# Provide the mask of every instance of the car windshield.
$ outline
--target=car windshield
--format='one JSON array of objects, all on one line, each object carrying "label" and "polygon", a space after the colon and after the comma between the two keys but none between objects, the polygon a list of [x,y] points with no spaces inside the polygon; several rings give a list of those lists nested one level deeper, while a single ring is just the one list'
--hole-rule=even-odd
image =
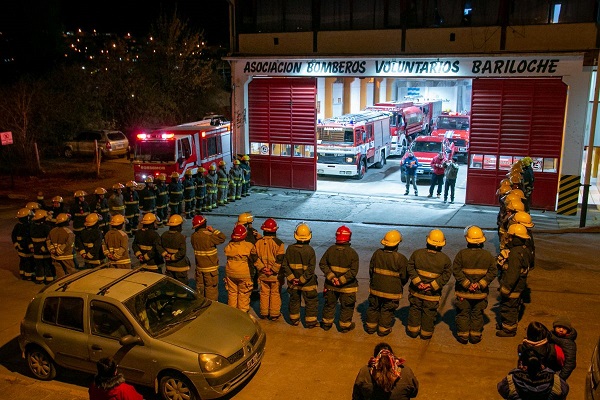
[{"label": "car windshield", "polygon": [[457,117],[439,116],[437,122],[437,129],[446,129],[465,130],[469,130],[469,121],[468,117]]},{"label": "car windshield", "polygon": [[352,129],[348,129],[335,127],[317,127],[317,139],[323,142],[332,143],[348,143],[352,144],[354,141],[354,133]]},{"label": "car windshield", "polygon": [[416,141],[415,141],[412,146],[411,151],[417,153],[415,152],[437,153],[441,151],[442,151],[442,143],[440,142],[417,141]]},{"label": "car windshield", "polygon": [[135,147],[135,160],[144,161],[169,162],[175,162],[175,140],[151,140],[149,141],[137,141]]},{"label": "car windshield", "polygon": [[174,328],[181,324],[194,318],[203,310],[210,306],[211,302],[203,297],[198,295],[190,288],[174,280],[165,278],[131,298],[124,303],[141,326],[145,328],[151,335],[155,336]]}]

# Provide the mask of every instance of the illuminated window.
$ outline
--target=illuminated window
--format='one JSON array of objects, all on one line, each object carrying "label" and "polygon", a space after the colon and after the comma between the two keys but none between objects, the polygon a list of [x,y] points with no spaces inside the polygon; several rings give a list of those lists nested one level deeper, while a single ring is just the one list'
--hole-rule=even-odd
[{"label": "illuminated window", "polygon": [[483,157],[483,155],[479,154],[473,154],[472,153],[469,167],[472,169],[482,169]]},{"label": "illuminated window", "polygon": [[[558,159],[556,158],[543,158],[543,172],[554,173],[558,172],[557,171]],[[536,170],[535,167],[535,161],[533,164],[534,170]]]},{"label": "illuminated window", "polygon": [[510,170],[511,167],[513,162],[513,157],[511,156],[499,156],[499,167],[497,167],[501,170]]},{"label": "illuminated window", "polygon": [[497,168],[496,163],[497,159],[496,155],[484,155],[483,158],[483,169],[488,170],[492,170]]},{"label": "illuminated window", "polygon": [[261,155],[269,155],[269,144],[264,142],[251,142],[250,145],[250,154]]},{"label": "illuminated window", "polygon": [[314,158],[314,146],[312,145],[305,145],[304,148],[304,157],[310,158]]}]

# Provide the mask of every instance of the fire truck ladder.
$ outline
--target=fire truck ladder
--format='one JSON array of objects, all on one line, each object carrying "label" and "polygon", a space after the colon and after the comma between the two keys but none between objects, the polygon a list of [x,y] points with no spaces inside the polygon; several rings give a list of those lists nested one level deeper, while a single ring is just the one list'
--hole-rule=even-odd
[{"label": "fire truck ladder", "polygon": [[348,124],[351,125],[361,122],[369,122],[373,120],[378,119],[382,117],[386,117],[388,114],[378,111],[361,111],[363,112],[352,114],[347,114],[335,117],[330,118],[324,121],[325,124],[330,123]]}]

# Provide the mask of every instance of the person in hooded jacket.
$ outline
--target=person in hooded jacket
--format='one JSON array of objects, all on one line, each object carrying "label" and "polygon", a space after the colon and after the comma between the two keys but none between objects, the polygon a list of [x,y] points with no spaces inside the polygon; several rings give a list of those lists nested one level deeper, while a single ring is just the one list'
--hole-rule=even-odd
[{"label": "person in hooded jacket", "polygon": [[561,369],[564,362],[564,356],[561,348],[549,341],[550,332],[546,326],[540,322],[536,321],[532,321],[527,327],[526,338],[518,345],[517,350],[519,356],[524,353],[526,349],[533,349],[538,355],[541,361],[546,367],[551,369],[555,372],[560,372]]},{"label": "person in hooded jacket", "polygon": [[564,354],[564,363],[560,371],[559,376],[566,381],[576,367],[576,361],[577,347],[575,341],[577,337],[577,331],[573,327],[569,319],[565,317],[558,317],[553,323],[553,329],[550,333],[549,340],[561,348]]},{"label": "person in hooded jacket", "polygon": [[95,375],[94,380],[88,391],[90,400],[143,400],[143,396],[137,392],[133,386],[125,382],[124,375],[118,372],[118,366],[112,358],[101,358],[97,363],[97,369],[98,373]]}]

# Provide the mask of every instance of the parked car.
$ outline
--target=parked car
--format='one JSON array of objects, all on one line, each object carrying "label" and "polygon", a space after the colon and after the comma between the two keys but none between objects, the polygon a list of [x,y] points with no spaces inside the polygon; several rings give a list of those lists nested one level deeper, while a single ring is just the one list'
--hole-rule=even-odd
[{"label": "parked car", "polygon": [[97,141],[98,149],[101,153],[102,157],[114,157],[118,156],[122,157],[126,155],[128,151],[129,143],[128,138],[120,131],[102,130],[96,131],[85,131],[78,133],[72,141],[66,141],[63,147],[63,155],[68,158],[78,155],[87,156],[95,156],[95,141]]},{"label": "parked car", "polygon": [[590,366],[587,374],[586,381],[585,400],[600,400],[600,337],[599,337],[592,355]]},{"label": "parked car", "polygon": [[200,400],[221,397],[250,378],[259,365],[264,354],[266,336],[255,318],[246,313],[223,304],[206,299],[187,286],[167,276],[139,269],[129,270],[99,267],[66,276],[43,288],[30,303],[20,327],[19,345],[31,373],[38,379],[51,381],[56,375],[58,366],[92,373],[96,373],[96,362],[103,357],[113,357],[128,382],[154,388],[166,400],[185,398]]},{"label": "parked car", "polygon": [[[446,156],[446,159],[452,159],[454,155],[455,149],[454,144],[444,137],[428,136],[418,136],[412,143],[409,150],[412,151],[419,161],[419,165],[416,177],[417,181],[424,180],[430,180],[432,172],[431,165],[432,159],[440,152],[444,152]],[[400,163],[401,169],[401,181],[406,183],[406,174],[404,168],[404,161],[408,155],[408,151],[402,158]]]}]

